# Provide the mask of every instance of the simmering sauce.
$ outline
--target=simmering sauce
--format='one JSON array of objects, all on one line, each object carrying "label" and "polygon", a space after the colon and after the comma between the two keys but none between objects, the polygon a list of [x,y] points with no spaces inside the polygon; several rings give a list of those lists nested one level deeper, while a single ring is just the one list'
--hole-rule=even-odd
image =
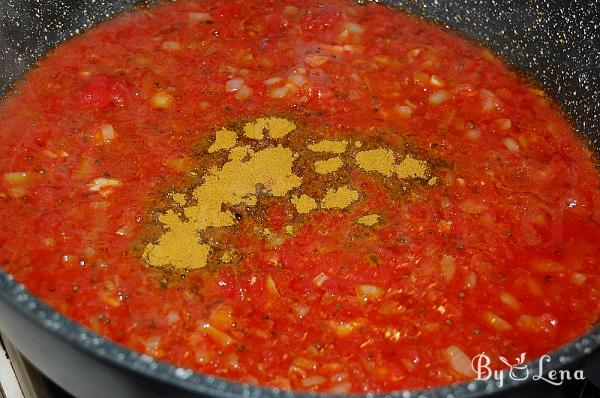
[{"label": "simmering sauce", "polygon": [[346,393],[431,387],[474,378],[470,358],[484,351],[497,369],[505,366],[498,357],[533,359],[587,332],[600,318],[600,178],[591,156],[552,102],[488,51],[437,26],[376,4],[359,5],[343,0],[251,1],[180,1],[125,14],[59,46],[26,75],[0,109],[0,265],[56,310],[118,343],[176,365],[238,381],[290,389]]}]

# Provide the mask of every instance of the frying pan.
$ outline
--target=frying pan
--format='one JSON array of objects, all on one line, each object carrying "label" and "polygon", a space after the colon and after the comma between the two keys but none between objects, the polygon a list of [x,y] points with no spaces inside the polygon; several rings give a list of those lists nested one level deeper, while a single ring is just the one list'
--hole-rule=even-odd
[{"label": "frying pan", "polygon": [[[600,150],[600,0],[527,0],[386,0],[387,4],[445,25],[486,46],[502,56],[512,65],[532,78],[548,93],[556,99],[588,146],[594,150]],[[299,398],[321,396],[317,394],[294,393],[230,382],[219,378],[199,374],[158,361],[115,344],[64,317],[33,296],[9,275],[0,269],[0,329],[34,365],[69,392],[79,397],[295,397]],[[12,83],[50,49],[75,34],[122,11],[133,9],[139,2],[128,0],[54,0],[4,0],[0,4],[0,95],[5,94]],[[547,396],[548,383],[512,380],[505,374],[502,380],[474,381],[421,391],[402,391],[384,395],[388,397],[416,398],[504,396]],[[587,379],[600,384],[600,325],[585,335],[551,353],[550,362],[543,367],[544,371],[584,367]],[[531,373],[538,374],[540,370],[537,360],[527,364]]]}]

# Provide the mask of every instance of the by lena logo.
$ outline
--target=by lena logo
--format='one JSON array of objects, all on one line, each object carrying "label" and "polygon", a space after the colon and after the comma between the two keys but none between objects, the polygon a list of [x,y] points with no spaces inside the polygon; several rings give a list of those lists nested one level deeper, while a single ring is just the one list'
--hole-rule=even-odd
[{"label": "by lena logo", "polygon": [[471,364],[472,368],[476,375],[476,380],[488,380],[492,379],[498,382],[499,387],[503,387],[506,373],[508,372],[508,379],[516,381],[530,379],[536,381],[540,380],[556,386],[562,385],[564,381],[571,380],[585,380],[583,370],[570,371],[565,369],[561,370],[549,370],[547,373],[544,368],[552,361],[550,355],[544,355],[539,358],[538,364],[538,368],[536,372],[530,370],[526,363],[526,353],[522,353],[512,362],[503,356],[499,356],[498,360],[508,367],[507,369],[497,370],[492,370],[490,357],[485,353],[480,353],[473,358]]}]

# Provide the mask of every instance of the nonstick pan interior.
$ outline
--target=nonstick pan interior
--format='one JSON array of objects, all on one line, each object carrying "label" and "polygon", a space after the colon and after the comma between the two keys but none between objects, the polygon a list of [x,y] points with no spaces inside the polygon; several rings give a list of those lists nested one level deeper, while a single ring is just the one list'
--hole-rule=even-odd
[{"label": "nonstick pan interior", "polygon": [[[600,0],[585,0],[565,2],[548,0],[534,2],[489,0],[389,0],[384,2],[430,19],[458,31],[490,48],[533,79],[561,105],[581,135],[595,148],[600,148]],[[196,374],[161,363],[143,355],[139,355],[113,344],[66,319],[33,297],[8,275],[0,270],[0,321],[17,342],[21,342],[25,353],[37,358],[31,358],[36,364],[62,363],[54,358],[43,358],[55,353],[48,344],[69,347],[72,352],[61,365],[74,372],[88,362],[99,364],[94,370],[105,372],[110,369],[108,376],[98,376],[96,380],[75,381],[75,374],[65,378],[65,372],[51,372],[54,378],[73,392],[89,396],[107,396],[107,388],[118,387],[137,394],[134,386],[123,387],[130,380],[133,384],[148,383],[146,390],[151,397],[171,393],[177,396],[306,396],[246,386]],[[61,42],[118,12],[140,6],[133,0],[104,1],[63,0],[57,1],[10,0],[0,3],[0,94],[6,94],[13,83],[44,54]],[[390,396],[407,397],[481,396],[497,393],[500,389],[497,382],[473,382],[421,392],[401,392]],[[580,364],[584,358],[600,345],[600,327],[552,354],[553,366]],[[519,383],[506,379],[502,391],[512,391]],[[125,377],[124,382],[110,385],[115,374]],[[82,389],[85,383],[92,383],[93,389]],[[533,363],[530,369],[535,372],[537,368]]]}]

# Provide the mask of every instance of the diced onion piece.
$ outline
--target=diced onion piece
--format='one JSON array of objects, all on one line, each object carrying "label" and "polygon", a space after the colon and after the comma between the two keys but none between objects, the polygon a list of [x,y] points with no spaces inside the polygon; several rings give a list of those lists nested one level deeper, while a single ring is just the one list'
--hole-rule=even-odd
[{"label": "diced onion piece", "polygon": [[434,106],[439,105],[445,102],[449,99],[449,95],[447,91],[443,90],[439,90],[429,96],[429,104]]},{"label": "diced onion piece", "polygon": [[484,311],[483,314],[483,318],[493,327],[499,330],[507,330],[512,328],[512,326],[505,320],[497,315],[493,313],[488,311]]},{"label": "diced onion piece", "polygon": [[165,91],[159,91],[152,96],[151,103],[152,107],[156,109],[167,109],[172,106],[174,101],[174,97],[169,93]]},{"label": "diced onion piece", "polygon": [[449,282],[453,279],[456,270],[455,259],[454,257],[447,255],[443,255],[440,263],[442,274],[443,275],[445,280]]},{"label": "diced onion piece", "polygon": [[468,273],[465,282],[466,288],[471,289],[472,289],[476,286],[477,282],[477,274],[473,271],[472,271]]},{"label": "diced onion piece", "polygon": [[212,21],[212,17],[208,13],[200,12],[191,12],[188,14],[190,20],[196,22],[203,22]]},{"label": "diced onion piece", "polygon": [[288,94],[289,88],[286,86],[282,87],[276,88],[270,91],[268,95],[272,98],[279,99],[284,97]]},{"label": "diced onion piece", "polygon": [[266,288],[269,293],[276,296],[279,295],[275,282],[272,277],[271,275],[268,275],[266,279]]},{"label": "diced onion piece", "polygon": [[291,5],[287,5],[289,6],[285,6],[283,10],[283,14],[287,16],[292,16],[298,14],[299,10],[298,7]]},{"label": "diced onion piece", "polygon": [[103,141],[106,143],[108,143],[115,139],[115,132],[113,126],[110,124],[102,124],[100,127],[101,132]]},{"label": "diced onion piece", "polygon": [[519,150],[519,145],[514,139],[510,138],[506,138],[502,141],[508,150],[514,153],[517,153]]},{"label": "diced onion piece", "polygon": [[496,123],[500,129],[505,130],[510,129],[512,125],[512,123],[510,119],[505,118],[501,118],[496,120]]},{"label": "diced onion piece", "polygon": [[373,60],[376,64],[381,65],[388,65],[391,63],[391,59],[389,57],[381,55],[375,55],[373,58]]},{"label": "diced onion piece", "polygon": [[171,311],[167,314],[166,318],[167,322],[168,325],[172,325],[179,321],[180,319],[179,313],[175,311]]},{"label": "diced onion piece", "polygon": [[571,278],[572,282],[577,285],[580,286],[584,284],[587,280],[587,279],[586,275],[579,273],[574,273]]},{"label": "diced onion piece", "polygon": [[107,209],[110,205],[108,202],[104,201],[94,201],[89,204],[89,205],[92,209],[97,210],[103,210]]},{"label": "diced onion piece", "polygon": [[234,343],[234,339],[227,334],[211,325],[210,323],[202,323],[200,326],[201,331],[205,333],[213,339],[214,341],[222,346],[226,346],[230,345]]},{"label": "diced onion piece", "polygon": [[194,168],[196,163],[192,158],[188,157],[173,157],[165,160],[164,163],[167,166],[179,172],[186,172]]},{"label": "diced onion piece", "polygon": [[251,95],[253,91],[249,86],[245,85],[243,85],[236,93],[236,98],[239,100],[243,100],[247,98]]},{"label": "diced onion piece", "polygon": [[244,80],[239,78],[234,78],[227,81],[225,87],[227,92],[234,92],[239,90],[244,84]]},{"label": "diced onion piece", "polygon": [[310,54],[305,57],[305,63],[313,67],[318,67],[328,62],[329,58],[329,57],[321,55],[314,54]]},{"label": "diced onion piece", "polygon": [[349,393],[353,385],[349,382],[342,382],[338,384],[331,387],[328,391],[329,393],[334,394],[345,394]]},{"label": "diced onion piece", "polygon": [[221,304],[212,309],[209,318],[209,323],[217,328],[222,329],[227,329],[233,326],[233,309],[230,305]]},{"label": "diced onion piece", "polygon": [[412,56],[413,57],[417,57],[421,52],[422,51],[421,48],[415,48],[408,51],[408,55]]},{"label": "diced onion piece", "polygon": [[349,23],[344,24],[343,28],[350,33],[354,34],[358,34],[362,33],[366,30],[365,29],[362,25],[352,22],[347,22]]},{"label": "diced onion piece", "polygon": [[264,84],[267,85],[274,85],[281,82],[283,79],[280,77],[272,77],[264,81]]},{"label": "diced onion piece", "polygon": [[298,357],[294,360],[293,365],[305,369],[312,370],[316,369],[317,365],[317,364],[314,360],[308,359],[304,357]]},{"label": "diced onion piece", "polygon": [[488,207],[486,204],[471,198],[468,198],[458,203],[457,206],[464,212],[470,214],[478,214],[488,209]]},{"label": "diced onion piece", "polygon": [[50,150],[46,149],[42,151],[42,153],[52,159],[54,159],[58,158],[58,155],[52,151]]},{"label": "diced onion piece", "polygon": [[328,276],[321,272],[320,274],[316,276],[313,280],[313,282],[317,287],[321,287],[329,278]]},{"label": "diced onion piece", "polygon": [[355,290],[356,294],[359,298],[363,300],[374,299],[381,297],[383,293],[383,289],[377,286],[373,285],[366,284],[363,284],[355,286]]},{"label": "diced onion piece", "polygon": [[131,227],[129,225],[125,225],[119,229],[115,232],[118,235],[123,236],[127,236],[130,232]]},{"label": "diced onion piece", "polygon": [[483,102],[482,110],[485,112],[490,112],[500,108],[500,101],[496,95],[492,92],[486,89],[481,89],[480,92]]},{"label": "diced onion piece", "polygon": [[519,317],[517,321],[517,325],[522,329],[531,330],[536,326],[536,318],[530,315],[524,314]]},{"label": "diced onion piece", "polygon": [[116,179],[102,178],[97,178],[90,184],[88,184],[89,190],[97,192],[107,187],[116,187],[121,185],[120,181]]},{"label": "diced onion piece", "polygon": [[355,53],[362,53],[364,49],[364,47],[356,45],[348,44],[341,46],[342,51],[346,52]]},{"label": "diced onion piece", "polygon": [[398,303],[397,301],[391,300],[386,300],[388,301],[383,302],[378,311],[380,314],[385,315],[391,315],[397,313],[403,312],[405,308]]},{"label": "diced onion piece", "polygon": [[304,378],[301,382],[303,386],[308,388],[320,385],[325,383],[327,380],[326,378],[322,376],[316,375],[317,376],[312,376]]},{"label": "diced onion piece", "polygon": [[300,87],[304,86],[306,83],[306,78],[302,75],[296,72],[292,72],[288,77],[288,80],[297,86]]},{"label": "diced onion piece", "polygon": [[169,51],[175,51],[180,49],[181,47],[180,43],[176,41],[164,41],[161,46],[162,48],[163,49]]},{"label": "diced onion piece", "polygon": [[412,108],[406,105],[397,105],[394,107],[394,111],[400,116],[404,118],[410,118],[412,115]]},{"label": "diced onion piece", "polygon": [[360,322],[356,321],[345,322],[341,321],[337,322],[338,321],[330,321],[330,326],[336,334],[340,337],[344,337],[350,334],[356,327],[360,326]]},{"label": "diced onion piece", "polygon": [[307,377],[307,373],[306,370],[303,369],[293,365],[289,367],[288,371],[290,374],[294,374],[298,376],[302,379]]},{"label": "diced onion piece", "polygon": [[461,375],[471,377],[475,374],[472,368],[472,361],[469,357],[463,350],[456,346],[452,345],[444,350],[445,357],[450,365],[451,369]]},{"label": "diced onion piece", "polygon": [[549,274],[554,273],[561,273],[566,271],[564,265],[554,260],[547,258],[540,258],[542,259],[537,259],[532,262],[532,268],[539,273]]},{"label": "diced onion piece", "polygon": [[477,140],[481,135],[481,131],[477,129],[471,128],[473,129],[468,129],[465,134],[466,138],[470,140]]},{"label": "diced onion piece", "polygon": [[439,76],[435,75],[431,75],[430,78],[430,82],[432,86],[440,88],[445,86],[445,83]]},{"label": "diced onion piece", "polygon": [[292,304],[292,309],[297,316],[301,319],[305,317],[310,311],[310,306],[297,304]]},{"label": "diced onion piece", "polygon": [[528,288],[531,293],[537,296],[541,296],[545,293],[544,292],[541,285],[532,277],[531,276],[528,276],[524,277],[525,282]]},{"label": "diced onion piece", "polygon": [[501,292],[500,296],[500,300],[505,304],[516,311],[520,311],[520,304],[518,300],[511,294],[507,292]]},{"label": "diced onion piece", "polygon": [[156,356],[158,353],[160,345],[161,340],[161,336],[156,335],[158,336],[153,336],[147,339],[144,345],[145,352],[151,355],[152,355]]},{"label": "diced onion piece", "polygon": [[30,184],[35,179],[35,173],[27,172],[7,172],[3,174],[3,180],[8,184],[12,186],[21,186]]}]

